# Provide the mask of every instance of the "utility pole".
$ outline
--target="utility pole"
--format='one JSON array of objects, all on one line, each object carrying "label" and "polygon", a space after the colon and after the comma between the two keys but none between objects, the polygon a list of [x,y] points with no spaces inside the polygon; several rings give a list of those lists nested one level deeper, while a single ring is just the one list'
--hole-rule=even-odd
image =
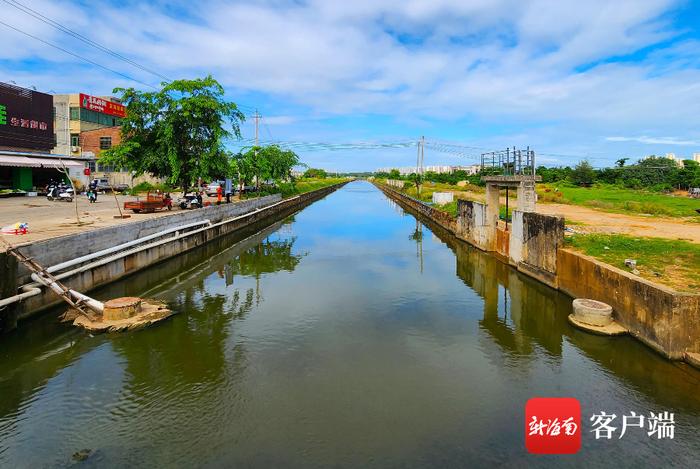
[{"label": "utility pole", "polygon": [[420,172],[421,176],[423,175],[424,171],[424,152],[425,142],[425,138],[423,135],[421,138],[421,157]]},{"label": "utility pole", "polygon": [[[256,168],[257,170],[258,160],[258,155],[259,133],[259,122],[260,116],[256,108],[254,116],[255,124],[255,142],[254,153]],[[255,175],[256,183],[256,187],[259,197],[259,190],[260,186],[259,181],[259,175],[257,174]]]},{"label": "utility pole", "polygon": [[425,139],[423,135],[418,143],[417,154],[416,176],[417,180],[417,192],[419,196],[421,192],[422,181],[424,158],[424,149]]},{"label": "utility pole", "polygon": [[257,108],[253,117],[255,121],[255,144],[256,148],[258,146],[259,134],[259,120],[262,116],[258,114]]},{"label": "utility pole", "polygon": [[419,140],[417,147],[417,151],[416,172],[416,178],[417,194],[420,195],[420,184],[419,179],[420,169],[421,147],[421,141]]}]

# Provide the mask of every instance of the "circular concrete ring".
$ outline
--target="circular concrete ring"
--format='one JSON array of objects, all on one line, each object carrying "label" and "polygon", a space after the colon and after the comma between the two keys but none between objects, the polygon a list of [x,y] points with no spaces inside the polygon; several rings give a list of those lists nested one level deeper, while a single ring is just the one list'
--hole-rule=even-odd
[{"label": "circular concrete ring", "polygon": [[130,318],[139,313],[141,309],[141,299],[134,297],[124,297],[111,300],[104,303],[104,307],[103,316],[104,320],[122,320]]},{"label": "circular concrete ring", "polygon": [[580,322],[596,326],[605,326],[613,322],[612,313],[612,307],[602,302],[590,299],[584,299],[580,298],[573,300],[573,307],[574,317]]}]

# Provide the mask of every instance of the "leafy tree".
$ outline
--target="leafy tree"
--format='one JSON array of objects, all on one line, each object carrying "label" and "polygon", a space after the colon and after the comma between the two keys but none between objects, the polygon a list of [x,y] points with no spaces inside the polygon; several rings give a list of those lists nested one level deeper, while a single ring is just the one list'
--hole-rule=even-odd
[{"label": "leafy tree", "polygon": [[291,172],[293,167],[301,164],[298,155],[294,152],[290,150],[283,150],[277,145],[269,145],[262,148],[257,157],[262,158],[267,162],[268,173],[269,177],[278,182],[291,179]]},{"label": "leafy tree", "polygon": [[306,178],[315,178],[324,179],[327,177],[327,173],[325,170],[321,169],[314,168],[310,168],[305,171],[304,176]]},{"label": "leafy tree", "polygon": [[122,142],[101,155],[102,162],[128,168],[138,174],[149,173],[168,179],[170,183],[180,186],[185,190],[198,178],[211,179],[230,173],[229,155],[224,146],[225,139],[234,136],[240,138],[240,124],[245,118],[235,103],[224,100],[224,89],[213,77],[209,76],[201,79],[178,80],[165,84],[160,91],[144,92],[129,88],[117,88],[113,91],[120,94],[126,109],[126,117],[122,122]]},{"label": "leafy tree", "polygon": [[293,167],[301,164],[297,155],[292,150],[283,150],[277,145],[271,145],[260,147],[250,147],[246,152],[241,152],[234,156],[230,165],[231,169],[236,171],[240,179],[245,184],[251,184],[254,180],[258,189],[261,182],[272,178],[276,183],[286,180],[291,179],[291,171]]},{"label": "leafy tree", "polygon": [[270,169],[269,162],[264,157],[262,153],[262,147],[254,147],[249,148],[244,152],[242,151],[234,156],[235,164],[240,176],[240,182],[246,185],[251,185],[254,181],[258,189],[261,181],[270,178]]},{"label": "leafy tree", "polygon": [[617,160],[616,161],[616,166],[622,168],[620,167],[624,167],[629,158],[621,158]]},{"label": "leafy tree", "polygon": [[389,173],[389,178],[392,179],[396,180],[401,179],[401,175],[399,170],[397,169],[391,169]]},{"label": "leafy tree", "polygon": [[424,179],[422,175],[415,173],[413,173],[408,176],[408,180],[413,182],[415,184],[417,192],[418,191],[420,191],[420,185],[422,184],[423,180]]},{"label": "leafy tree", "polygon": [[594,169],[590,163],[586,160],[582,160],[576,165],[571,174],[571,181],[575,184],[585,186],[591,185],[594,182],[596,174]]}]

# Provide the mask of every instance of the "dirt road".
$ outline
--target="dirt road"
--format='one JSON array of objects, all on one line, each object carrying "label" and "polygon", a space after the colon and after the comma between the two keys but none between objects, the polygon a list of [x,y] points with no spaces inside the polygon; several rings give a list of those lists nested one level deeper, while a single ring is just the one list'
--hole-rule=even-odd
[{"label": "dirt road", "polygon": [[563,215],[567,221],[574,222],[568,225],[577,232],[586,233],[602,233],[609,234],[613,233],[644,237],[658,237],[690,241],[700,244],[700,223],[676,218],[664,218],[648,216],[629,215],[605,212],[580,206],[564,204],[537,204],[537,212],[550,215]]},{"label": "dirt road", "polygon": [[[536,211],[543,214],[564,216],[568,226],[576,232],[587,233],[621,234],[644,237],[658,237],[700,243],[700,217],[694,217],[695,221],[689,219],[622,214],[607,212],[577,205],[544,203],[537,203]],[[463,197],[483,202],[486,198],[483,194],[465,191],[461,192],[455,192],[456,197]],[[509,204],[512,209],[517,208],[517,199],[510,199]],[[500,201],[501,205],[505,206],[505,197],[501,197]]]}]

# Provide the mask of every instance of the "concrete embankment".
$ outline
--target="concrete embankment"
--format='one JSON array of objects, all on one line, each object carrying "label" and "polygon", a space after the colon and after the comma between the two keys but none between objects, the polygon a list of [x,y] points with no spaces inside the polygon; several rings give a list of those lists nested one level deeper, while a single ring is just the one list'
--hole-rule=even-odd
[{"label": "concrete embankment", "polygon": [[458,214],[457,219],[389,186],[375,183],[387,196],[401,205],[434,221],[460,239],[484,251],[488,252],[522,272],[573,297],[583,297],[605,302],[613,307],[615,320],[627,328],[632,335],[670,359],[690,361],[700,352],[700,294],[681,293],[649,281],[564,247],[564,218],[529,212],[513,211],[512,220],[507,230],[491,217],[485,204],[463,200],[458,200]]},{"label": "concrete embankment", "polygon": [[[212,206],[196,210],[176,212],[171,216],[147,219],[143,221],[70,235],[32,243],[19,248],[46,268],[57,267],[53,273],[69,287],[78,291],[85,292],[110,283],[147,267],[195,248],[212,240],[264,221],[271,223],[294,212],[334,191],[346,183],[345,182],[287,199],[274,195],[251,199],[238,203]],[[17,322],[49,308],[61,302],[53,293],[42,290],[40,294],[34,295],[0,309],[0,331],[13,329]],[[31,282],[28,271],[3,251],[0,255],[0,298],[6,298],[15,295],[20,287]],[[95,258],[61,268],[61,265],[95,253],[99,254]],[[121,249],[110,253],[115,246],[126,245]]]}]

